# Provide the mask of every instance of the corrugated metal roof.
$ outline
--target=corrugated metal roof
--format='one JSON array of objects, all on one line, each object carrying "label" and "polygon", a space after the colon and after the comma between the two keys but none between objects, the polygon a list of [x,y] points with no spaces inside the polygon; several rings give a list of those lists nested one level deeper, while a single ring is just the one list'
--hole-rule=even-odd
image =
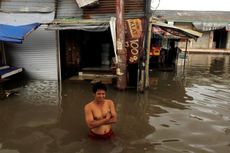
[{"label": "corrugated metal roof", "polygon": [[189,11],[171,10],[156,10],[153,15],[156,16],[160,17],[167,20],[167,21],[184,22],[217,22],[226,23],[230,23],[230,12],[218,11]]},{"label": "corrugated metal roof", "polygon": [[193,24],[197,30],[204,31],[209,31],[221,29],[225,29],[224,28],[229,31],[230,29],[230,23],[218,23],[202,22],[193,22]]},{"label": "corrugated metal roof", "polygon": [[[116,10],[116,0],[100,0],[99,3],[100,4],[94,7],[84,8],[83,9],[83,17],[86,18],[94,18],[103,17],[107,18],[108,17],[115,16]],[[145,4],[145,0],[125,0],[124,2],[124,6],[125,16],[135,15],[134,14],[139,17],[144,15]]]},{"label": "corrugated metal roof", "polygon": [[[109,19],[113,16],[116,16],[116,0],[100,0],[98,5],[91,7],[83,8],[79,8],[76,1],[74,0],[68,0],[62,1],[64,0],[58,0],[57,11],[57,18],[67,18],[96,19],[102,19],[100,18]],[[145,4],[145,0],[125,0],[124,5],[125,12],[125,16],[126,18],[139,17],[143,17],[144,15]]]},{"label": "corrugated metal roof", "polygon": [[80,8],[78,6],[75,0],[58,0],[57,8],[56,12],[57,12],[56,18],[82,18],[83,12],[84,11]]}]

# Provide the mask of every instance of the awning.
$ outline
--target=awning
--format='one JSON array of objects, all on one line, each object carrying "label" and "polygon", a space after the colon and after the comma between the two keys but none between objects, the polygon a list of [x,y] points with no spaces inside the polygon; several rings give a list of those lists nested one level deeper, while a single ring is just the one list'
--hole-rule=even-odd
[{"label": "awning", "polygon": [[191,39],[191,38],[196,40],[198,38],[202,36],[202,32],[201,34],[200,32],[189,29],[185,29],[185,28],[178,27],[171,25],[161,22],[157,21],[153,21],[152,24],[153,26],[157,26],[169,33],[179,37],[183,39]]},{"label": "awning", "polygon": [[47,29],[50,30],[80,30],[92,32],[99,32],[108,30],[108,29],[110,25],[110,21],[108,20],[88,20],[70,19],[56,19],[51,23],[50,23]]},{"label": "awning", "polygon": [[34,30],[38,28],[41,24],[39,23],[34,23],[32,24],[16,26],[3,24],[0,24],[0,41],[16,43],[22,43],[26,35],[27,35]]}]

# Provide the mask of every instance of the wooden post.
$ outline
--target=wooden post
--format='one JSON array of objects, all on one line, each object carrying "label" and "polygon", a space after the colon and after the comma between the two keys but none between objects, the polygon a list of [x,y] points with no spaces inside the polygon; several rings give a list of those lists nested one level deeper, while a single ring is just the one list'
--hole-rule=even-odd
[{"label": "wooden post", "polygon": [[124,19],[124,0],[116,0],[116,39],[117,37],[116,41],[117,49],[118,61],[116,70],[117,78],[117,88],[122,90],[126,89],[127,85],[127,53],[125,49],[125,36]]}]

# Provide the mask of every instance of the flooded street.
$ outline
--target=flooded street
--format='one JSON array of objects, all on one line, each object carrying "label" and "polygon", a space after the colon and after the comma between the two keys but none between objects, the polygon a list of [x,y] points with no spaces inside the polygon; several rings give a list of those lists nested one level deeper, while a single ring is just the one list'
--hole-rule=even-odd
[{"label": "flooded street", "polygon": [[[63,81],[61,88],[56,81],[28,81],[22,83],[16,87],[17,94],[11,96],[5,99],[0,99],[0,153],[105,153],[175,153],[179,152],[184,153],[229,153],[230,145],[230,55],[192,54],[185,68],[178,66],[176,72],[159,72],[151,71],[150,88],[143,93],[137,93],[135,89],[129,89],[126,91],[118,91],[112,86],[108,86],[108,90],[107,97],[111,99],[115,102],[118,114],[118,122],[113,127],[116,134],[116,138],[106,141],[100,141],[90,140],[87,136],[88,130],[84,121],[83,106],[93,98],[90,82]],[[11,87],[3,87],[7,89]]]}]

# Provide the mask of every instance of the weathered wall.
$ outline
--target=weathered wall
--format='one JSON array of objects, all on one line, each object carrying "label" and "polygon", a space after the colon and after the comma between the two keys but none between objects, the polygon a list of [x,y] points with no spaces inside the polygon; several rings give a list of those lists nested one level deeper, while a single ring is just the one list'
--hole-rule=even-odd
[{"label": "weathered wall", "polygon": [[[198,38],[197,41],[193,40],[190,40],[192,41],[188,44],[188,48],[195,49],[207,49],[209,48],[210,36],[210,32],[201,32],[203,33],[202,37]],[[188,22],[175,22],[174,25],[180,27],[188,29],[194,29],[194,25],[193,27],[192,23]],[[180,42],[179,45],[179,47],[184,48],[185,48],[185,44],[187,43],[183,42]]]},{"label": "weathered wall", "polygon": [[[193,49],[208,49],[209,47],[209,42],[210,32],[207,32],[203,33],[202,37],[198,38],[197,41],[193,40],[190,41],[188,45],[188,48]],[[179,45],[178,46],[182,48],[185,48],[185,44],[187,43],[183,42],[179,42]]]}]

